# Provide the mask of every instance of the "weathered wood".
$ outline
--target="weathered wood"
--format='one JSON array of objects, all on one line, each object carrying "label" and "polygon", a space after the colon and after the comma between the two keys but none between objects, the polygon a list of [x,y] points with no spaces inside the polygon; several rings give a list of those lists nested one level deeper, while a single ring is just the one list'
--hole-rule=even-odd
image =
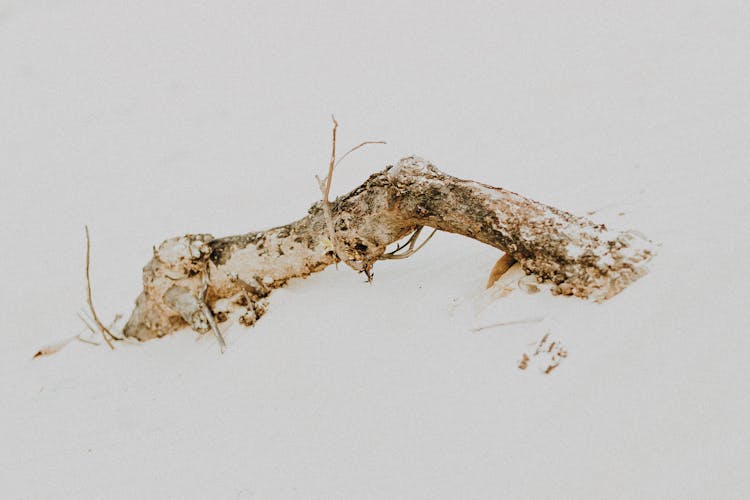
[{"label": "weathered wood", "polygon": [[188,325],[201,332],[208,330],[194,303],[184,296],[199,297],[206,279],[208,284],[205,301],[219,322],[238,311],[244,324],[251,324],[265,312],[265,296],[292,278],[305,277],[343,259],[351,266],[369,274],[374,264],[384,256],[387,247],[422,226],[463,235],[498,248],[520,263],[526,271],[554,283],[552,292],[604,300],[612,297],[647,272],[646,264],[652,255],[652,244],[634,233],[610,231],[605,226],[537,202],[503,189],[446,175],[423,159],[410,157],[369,177],[361,186],[331,202],[331,217],[335,230],[335,242],[331,242],[322,203],[315,203],[304,218],[290,224],[263,231],[220,238],[204,234],[184,236],[167,240],[154,250],[154,257],[144,268],[144,289],[124,330],[126,336],[144,340],[165,335]]}]

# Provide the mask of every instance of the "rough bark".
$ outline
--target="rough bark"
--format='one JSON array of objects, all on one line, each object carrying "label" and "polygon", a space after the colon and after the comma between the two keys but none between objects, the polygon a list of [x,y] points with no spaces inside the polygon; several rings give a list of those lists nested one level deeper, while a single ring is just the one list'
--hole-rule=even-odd
[{"label": "rough bark", "polygon": [[373,264],[383,257],[387,246],[423,226],[467,236],[502,250],[522,265],[525,270],[553,283],[552,292],[604,300],[614,296],[647,272],[646,263],[652,257],[651,243],[635,233],[610,231],[605,226],[537,202],[503,189],[446,175],[423,159],[409,157],[370,176],[360,187],[330,203],[336,241],[330,243],[322,202],[312,205],[305,217],[293,223],[263,231],[221,238],[205,234],[187,235],[163,241],[143,271],[144,288],[124,329],[125,336],[145,340],[162,336],[187,326],[202,333],[210,329],[210,314],[220,323],[237,313],[242,324],[251,325],[266,311],[268,294],[293,278],[307,276],[338,261],[333,245],[348,264],[369,274]]}]

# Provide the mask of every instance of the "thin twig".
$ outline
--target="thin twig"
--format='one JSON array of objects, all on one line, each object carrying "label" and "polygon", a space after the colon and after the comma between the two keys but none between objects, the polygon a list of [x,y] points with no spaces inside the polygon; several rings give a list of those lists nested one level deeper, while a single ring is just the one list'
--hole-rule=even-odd
[{"label": "thin twig", "polygon": [[487,325],[470,329],[470,331],[475,332],[479,332],[484,330],[498,327],[511,326],[515,325],[524,324],[537,323],[543,321],[544,318],[530,318],[532,319],[518,320],[505,322],[501,322]]},{"label": "thin twig", "polygon": [[325,179],[325,190],[323,193],[325,200],[327,201],[330,194],[330,190],[332,179],[332,175],[336,165],[336,151],[337,133],[338,123],[333,115],[331,116],[333,123],[332,133],[331,156],[329,166],[328,173]]},{"label": "thin twig", "polygon": [[[85,310],[77,312],[77,316],[92,333],[92,334],[96,335],[100,334],[96,330],[91,323],[93,320],[89,314]],[[111,332],[122,317],[122,314],[116,314],[114,318],[107,327],[109,330]],[[113,339],[119,341],[125,340],[122,338],[117,336],[112,333]]]},{"label": "thin twig", "polygon": [[343,262],[344,260],[339,253],[335,239],[335,231],[332,218],[329,199],[331,185],[332,179],[332,175],[336,165],[336,139],[338,123],[332,114],[333,125],[332,132],[332,149],[327,176],[322,181],[316,174],[316,178],[322,195],[322,204],[330,242],[335,255]]},{"label": "thin twig", "polygon": [[[423,228],[419,227],[412,235],[403,246],[397,247],[397,249],[393,251],[380,256],[380,260],[390,260],[407,258],[413,255],[425,246],[427,243],[434,235],[438,231],[435,228],[420,245],[415,247],[419,234]],[[407,245],[408,243],[408,250],[402,253],[397,253]]]},{"label": "thin twig", "polygon": [[[32,358],[36,358],[57,353],[68,345],[71,341],[76,340],[95,346],[101,345],[98,342],[84,338],[81,333],[70,337],[60,342],[45,346],[38,350]],[[99,334],[84,315],[79,312],[78,316],[87,328],[94,336],[98,336]],[[108,328],[112,328],[121,317],[121,315],[117,315]]]},{"label": "thin twig", "polygon": [[412,243],[418,236],[421,232],[424,226],[418,226],[417,228],[403,244],[397,244],[397,248],[392,251],[386,254],[396,254],[403,249],[412,244]]},{"label": "thin twig", "polygon": [[207,274],[204,274],[204,283],[198,298],[200,305],[202,311],[206,317],[209,324],[212,329],[219,344],[222,355],[226,349],[226,342],[210,309],[207,304],[205,299],[208,286]]},{"label": "thin twig", "polygon": [[100,320],[93,305],[90,275],[90,238],[88,225],[85,226],[86,242],[86,266],[87,300],[90,311],[93,319],[99,329],[102,336],[109,347],[114,351],[114,346],[111,340],[116,338],[105,325]]},{"label": "thin twig", "polygon": [[205,302],[201,302],[201,307],[216,337],[220,347],[220,352],[223,354],[225,351],[227,346],[223,336],[220,330],[210,309]]},{"label": "thin twig", "polygon": [[101,344],[100,343],[90,340],[83,338],[80,334],[76,336],[77,340],[78,340],[84,343],[96,346],[98,346]]},{"label": "thin twig", "polygon": [[90,324],[88,320],[82,313],[78,312],[77,314],[78,318],[82,321],[89,331],[94,335],[98,335],[98,333],[94,327]]},{"label": "thin twig", "polygon": [[332,114],[333,127],[332,130],[332,147],[327,176],[322,180],[316,175],[316,179],[322,194],[322,205],[327,228],[332,249],[338,260],[344,263],[356,271],[365,271],[368,276],[368,282],[372,278],[368,271],[357,266],[343,257],[339,250],[335,234],[335,229],[329,199],[332,181],[333,173],[337,165],[351,153],[368,144],[385,144],[385,141],[365,141],[347,151],[341,158],[337,160],[336,155],[336,147],[338,122]]},{"label": "thin twig", "polygon": [[366,145],[373,144],[386,144],[386,142],[384,141],[365,141],[352,148],[348,151],[340,158],[337,160],[334,166],[335,168],[340,163],[351,153],[357,150]]}]

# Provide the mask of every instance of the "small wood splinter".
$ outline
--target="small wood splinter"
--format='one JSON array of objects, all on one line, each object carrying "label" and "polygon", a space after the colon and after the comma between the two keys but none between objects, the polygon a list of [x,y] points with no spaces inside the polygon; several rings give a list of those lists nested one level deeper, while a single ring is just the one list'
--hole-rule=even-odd
[{"label": "small wood splinter", "polygon": [[486,289],[490,288],[514,265],[516,261],[509,253],[505,253],[501,258],[497,260],[492,269],[488,278],[486,285]]},{"label": "small wood splinter", "polygon": [[224,353],[227,347],[225,340],[221,332],[213,314],[206,302],[206,294],[209,283],[208,284],[207,273],[204,277],[204,285],[201,290],[199,301],[201,309],[205,315],[208,322],[216,338],[220,348],[220,352]]}]

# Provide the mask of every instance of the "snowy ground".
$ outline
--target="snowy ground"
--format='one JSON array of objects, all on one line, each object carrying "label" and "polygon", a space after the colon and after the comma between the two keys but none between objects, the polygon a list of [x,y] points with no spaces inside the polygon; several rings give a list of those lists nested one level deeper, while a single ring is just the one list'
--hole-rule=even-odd
[{"label": "snowy ground", "polygon": [[[410,2],[410,6],[340,3],[130,2],[0,1],[0,218],[5,259],[0,260],[0,334],[0,498],[744,498],[750,485],[750,384],[747,281],[750,102],[750,9],[745,2],[653,2],[504,4]],[[331,112],[340,120],[342,146],[373,138],[389,142],[357,153],[337,174],[334,190],[344,193],[374,171],[409,154],[423,155],[448,173],[502,186],[579,214],[598,209],[593,218],[616,228],[636,228],[661,245],[651,274],[605,305],[518,291],[488,304],[480,294],[498,252],[476,242],[440,233],[413,259],[378,264],[372,286],[343,266],[294,283],[272,295],[270,312],[252,330],[233,325],[227,333],[230,349],[221,357],[212,338],[196,339],[191,332],[113,351],[76,342],[50,358],[30,359],[39,347],[82,331],[75,313],[84,307],[84,223],[92,227],[94,297],[102,317],[129,312],[153,244],[183,232],[240,233],[294,220],[319,196],[312,176],[326,168]],[[570,355],[549,375],[516,364],[547,331],[566,345]],[[491,323],[535,318],[542,322],[471,331]]]}]

